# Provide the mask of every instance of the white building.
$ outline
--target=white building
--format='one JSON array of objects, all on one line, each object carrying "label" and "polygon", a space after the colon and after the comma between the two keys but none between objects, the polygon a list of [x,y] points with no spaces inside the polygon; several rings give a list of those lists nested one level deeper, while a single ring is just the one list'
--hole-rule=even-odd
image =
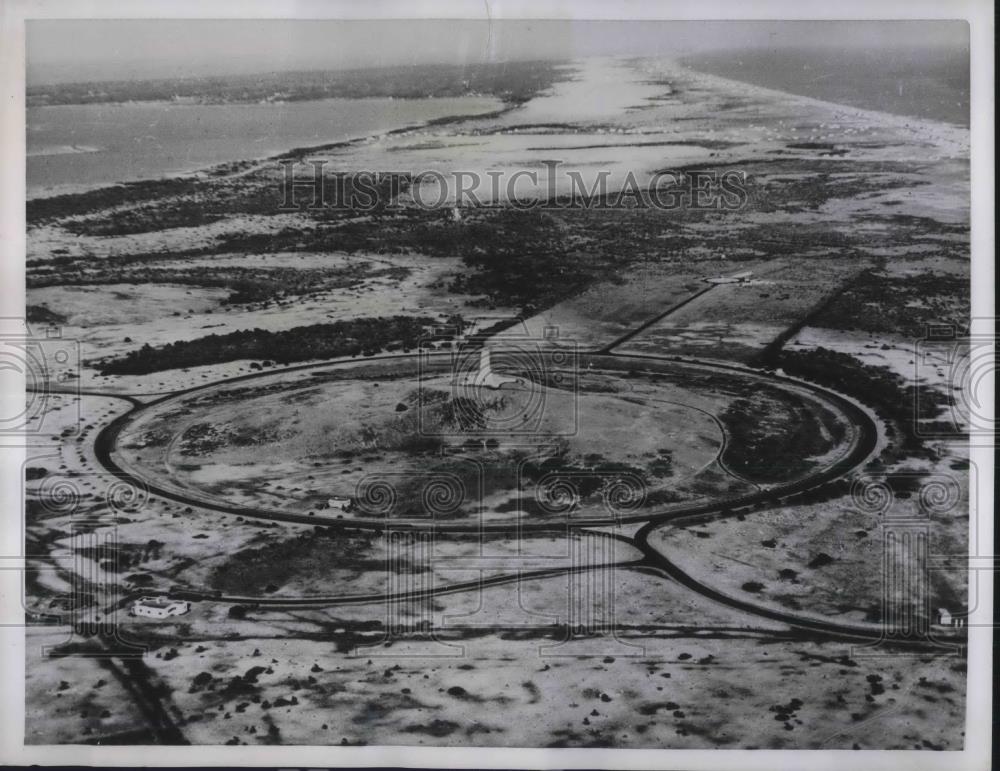
[{"label": "white building", "polygon": [[964,618],[953,616],[946,608],[937,608],[936,617],[937,624],[944,626],[950,626],[959,628],[964,626]]},{"label": "white building", "polygon": [[131,615],[160,619],[185,614],[190,611],[191,602],[160,597],[143,597],[134,602],[131,608]]}]

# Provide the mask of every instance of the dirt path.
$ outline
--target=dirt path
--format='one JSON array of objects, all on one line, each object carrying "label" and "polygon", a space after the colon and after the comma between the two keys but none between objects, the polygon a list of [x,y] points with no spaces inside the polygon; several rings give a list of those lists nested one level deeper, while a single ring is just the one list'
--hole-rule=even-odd
[{"label": "dirt path", "polygon": [[600,353],[610,353],[615,349],[671,315],[712,290],[716,285],[712,284],[693,294],[656,316],[605,346],[597,351]]}]

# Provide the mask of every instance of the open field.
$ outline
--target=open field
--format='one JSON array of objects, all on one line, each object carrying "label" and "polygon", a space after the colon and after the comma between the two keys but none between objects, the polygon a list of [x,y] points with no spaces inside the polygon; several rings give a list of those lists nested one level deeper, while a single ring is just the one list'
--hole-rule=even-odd
[{"label": "open field", "polygon": [[[968,592],[968,576],[960,572],[932,570],[926,575],[893,583],[890,576],[905,576],[914,569],[911,552],[892,540],[893,533],[904,533],[907,523],[932,537],[936,554],[958,553],[967,535],[969,502],[968,477],[960,458],[949,457],[929,467],[902,466],[885,471],[893,493],[885,506],[866,506],[856,496],[747,513],[742,519],[721,520],[684,528],[664,528],[653,532],[650,542],[689,573],[702,576],[721,591],[799,613],[862,622],[888,623],[903,604],[930,626],[937,608],[960,606]],[[930,489],[939,489],[943,496],[933,507],[919,497]],[[885,569],[870,569],[883,562]]]},{"label": "open field", "polygon": [[[832,748],[950,749],[956,745],[948,728],[962,713],[964,662],[953,656],[867,658],[862,651],[802,640],[766,641],[752,631],[732,627],[692,634],[683,615],[662,626],[622,627],[619,642],[605,646],[603,655],[579,659],[568,646],[550,648],[539,657],[539,646],[554,646],[559,640],[543,632],[501,632],[485,629],[442,634],[440,641],[421,644],[423,656],[392,657],[392,649],[375,647],[339,654],[332,646],[339,640],[379,640],[378,632],[363,632],[363,624],[330,614],[313,619],[298,611],[241,622],[209,621],[209,637],[192,628],[178,645],[167,638],[145,659],[158,678],[173,685],[167,701],[190,741],[258,744],[318,741],[334,744],[434,744],[459,739],[489,746],[507,746],[513,735],[534,746]],[[92,687],[108,677],[97,661],[75,658],[70,688],[42,702],[55,718],[34,741],[51,741],[87,726],[92,736],[142,727],[142,722],[117,710],[108,686]],[[488,593],[483,599],[493,608],[504,606],[502,598]],[[622,576],[621,591],[627,597],[634,580]],[[737,719],[722,718],[719,704],[735,711]],[[814,681],[836,682],[817,691]],[[737,646],[749,646],[750,652],[733,653]],[[479,652],[462,655],[460,645]],[[494,620],[507,627],[513,618]]]},{"label": "open field", "polygon": [[[522,378],[493,392],[458,387],[447,357],[394,357],[376,364],[268,374],[158,402],[106,438],[117,462],[142,479],[196,500],[344,520],[388,517],[390,521],[426,518],[472,522],[525,517],[525,522],[614,516],[607,497],[614,485],[625,484],[638,497],[617,514],[748,492],[759,483],[791,482],[844,455],[857,439],[847,417],[806,391],[784,390],[723,371],[704,370],[610,358],[587,359],[584,370],[518,370],[516,357],[502,370]],[[426,508],[430,486],[440,484],[447,493],[439,508]],[[547,499],[549,487],[573,488],[575,499]],[[348,510],[326,511],[330,497],[352,501]],[[763,470],[754,459],[761,452],[771,454],[773,465]]]}]

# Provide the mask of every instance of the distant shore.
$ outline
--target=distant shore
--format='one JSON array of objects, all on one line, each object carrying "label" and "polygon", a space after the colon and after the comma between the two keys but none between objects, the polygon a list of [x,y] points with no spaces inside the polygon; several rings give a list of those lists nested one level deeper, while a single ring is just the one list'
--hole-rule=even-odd
[{"label": "distant shore", "polygon": [[787,50],[779,53],[769,50],[749,50],[683,56],[678,62],[689,69],[782,92],[846,106],[969,127],[969,62],[967,50],[890,48],[883,51],[847,51]]},{"label": "distant shore", "polygon": [[[506,103],[490,97],[477,97],[483,101],[490,100],[491,104],[482,111],[470,113],[456,112],[375,131],[360,130],[340,137],[330,136],[327,140],[313,142],[307,145],[298,145],[291,138],[286,149],[274,150],[258,155],[245,155],[216,163],[195,164],[190,168],[164,171],[156,176],[143,176],[112,181],[86,182],[71,182],[44,186],[28,183],[26,190],[26,200],[32,200],[84,193],[107,188],[188,177],[213,176],[226,172],[235,166],[249,166],[321,148],[367,141],[375,141],[382,137],[462,121],[496,116],[516,107],[516,103]],[[101,153],[101,147],[64,144],[29,148],[25,157],[39,159],[56,156],[72,156],[82,154]],[[218,108],[227,105],[196,105],[161,102],[157,103],[142,103],[143,106],[175,107],[179,109],[195,109],[199,107]],[[87,108],[87,105],[60,105],[51,107],[35,107],[31,110]],[[131,102],[105,105],[109,109],[127,109]],[[429,97],[418,101],[429,103],[438,101],[437,97]],[[268,106],[278,109],[282,106],[276,104]],[[402,102],[415,100],[392,100]]]},{"label": "distant shore", "polygon": [[[467,121],[499,117],[519,107],[523,103],[496,101],[497,108],[475,113],[438,116],[421,121],[374,132],[361,131],[342,137],[331,137],[329,141],[298,144],[290,139],[288,149],[235,158],[217,163],[196,165],[191,168],[165,172],[157,176],[148,176],[114,182],[70,183],[44,187],[30,186],[26,194],[26,200],[36,200],[83,193],[108,188],[174,179],[208,177],[235,173],[267,161],[304,156],[323,150],[349,146],[399,134]],[[689,72],[718,81],[727,81],[743,89],[750,89],[763,95],[805,101],[831,108],[869,116],[872,122],[904,125],[911,131],[926,135],[927,141],[967,144],[967,127],[925,116],[913,116],[857,104],[832,101],[815,95],[797,93],[733,74],[721,75],[709,70],[700,58],[686,57],[674,62]],[[28,158],[58,155],[74,156],[80,154],[99,152],[98,148],[79,145],[66,145],[46,150],[44,155],[36,150],[28,151]],[[175,103],[179,109],[191,109],[195,105]],[[111,104],[110,108],[121,108],[125,104]]]}]

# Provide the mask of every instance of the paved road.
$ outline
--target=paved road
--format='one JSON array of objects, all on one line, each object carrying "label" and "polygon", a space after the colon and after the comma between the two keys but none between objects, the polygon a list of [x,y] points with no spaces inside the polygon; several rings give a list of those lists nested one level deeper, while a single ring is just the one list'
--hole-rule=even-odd
[{"label": "paved road", "polygon": [[136,590],[115,604],[122,606],[140,597],[155,596],[171,596],[180,599],[204,600],[227,603],[279,608],[290,607],[325,607],[393,603],[427,599],[443,595],[465,593],[504,584],[555,577],[565,575],[614,568],[625,569],[647,565],[645,558],[630,561],[564,566],[532,570],[519,570],[514,573],[440,585],[412,591],[395,593],[379,592],[355,595],[319,595],[295,598],[270,596],[219,594],[209,591]]},{"label": "paved road", "polygon": [[[800,380],[738,366],[695,359],[647,355],[581,354],[581,358],[604,359],[618,367],[647,362],[664,363],[701,370],[707,373],[719,372],[764,380],[779,387],[804,389],[820,400],[830,403],[846,416],[855,428],[849,449],[837,461],[798,480],[753,491],[690,504],[673,504],[655,513],[643,512],[587,519],[574,517],[571,521],[528,522],[513,520],[501,522],[461,522],[389,521],[385,518],[339,518],[317,514],[313,516],[272,509],[251,508],[197,496],[158,485],[123,467],[114,457],[115,444],[120,433],[139,411],[155,407],[164,401],[232,383],[273,376],[274,372],[254,373],[184,390],[131,409],[107,425],[96,437],[94,449],[98,461],[116,476],[161,497],[201,508],[244,517],[301,524],[320,525],[341,530],[384,530],[391,526],[396,531],[433,529],[437,533],[548,533],[564,531],[567,526],[577,528],[650,521],[665,522],[695,515],[706,515],[758,504],[772,504],[781,499],[814,489],[845,475],[868,460],[877,446],[878,430],[872,418],[853,402],[828,389]],[[279,373],[319,369],[339,364],[416,358],[416,354],[391,354],[356,360],[340,360],[286,368]],[[439,354],[443,361],[450,354]]]},{"label": "paved road", "polygon": [[603,353],[610,353],[616,348],[620,346],[689,304],[695,300],[713,289],[717,285],[711,284],[687,297],[651,319],[599,349]]},{"label": "paved road", "polygon": [[[418,522],[389,522],[385,519],[340,519],[242,507],[219,501],[203,500],[151,484],[120,466],[113,456],[117,437],[138,411],[151,408],[166,400],[226,384],[271,376],[277,372],[253,373],[176,392],[144,404],[126,395],[88,391],[89,394],[126,399],[133,407],[104,428],[95,439],[95,453],[99,462],[116,476],[145,488],[155,495],[197,507],[250,518],[321,526],[343,530],[423,530],[430,527],[440,533],[506,533],[511,535],[553,533],[634,522],[645,523],[633,538],[616,536],[642,551],[643,560],[618,563],[617,567],[648,567],[711,600],[762,618],[783,623],[795,628],[838,638],[876,640],[883,636],[880,626],[851,625],[783,612],[724,594],[690,576],[648,543],[649,532],[665,524],[732,515],[736,509],[773,505],[846,476],[869,459],[878,445],[878,428],[868,413],[853,401],[829,389],[794,378],[715,361],[644,354],[620,355],[604,351],[581,354],[583,358],[605,358],[617,365],[667,362],[708,372],[718,371],[763,380],[778,386],[808,391],[816,398],[833,405],[851,421],[854,429],[849,449],[833,463],[795,481],[699,503],[676,505],[658,512],[633,514],[614,518],[549,522],[424,523]],[[541,579],[583,570],[604,569],[611,565],[554,568],[437,587],[388,597],[385,593],[288,598],[204,595],[204,599],[272,607],[366,604],[412,599],[477,590],[486,586],[531,579]],[[308,364],[285,368],[277,373],[324,369],[330,365],[411,359],[415,354],[387,354],[379,356]],[[927,640],[899,640],[899,644],[928,647]],[[958,636],[946,635],[944,640],[958,640]]]},{"label": "paved road", "polygon": [[645,563],[660,571],[666,576],[689,589],[718,603],[758,617],[787,624],[791,627],[849,640],[882,641],[897,647],[917,648],[924,650],[941,650],[945,647],[959,644],[964,638],[964,634],[959,635],[949,632],[938,634],[933,638],[918,635],[911,637],[895,635],[881,625],[872,624],[864,625],[830,621],[783,611],[726,594],[694,578],[649,544],[648,539],[651,532],[661,526],[651,522],[639,530],[631,541],[643,554]]}]

